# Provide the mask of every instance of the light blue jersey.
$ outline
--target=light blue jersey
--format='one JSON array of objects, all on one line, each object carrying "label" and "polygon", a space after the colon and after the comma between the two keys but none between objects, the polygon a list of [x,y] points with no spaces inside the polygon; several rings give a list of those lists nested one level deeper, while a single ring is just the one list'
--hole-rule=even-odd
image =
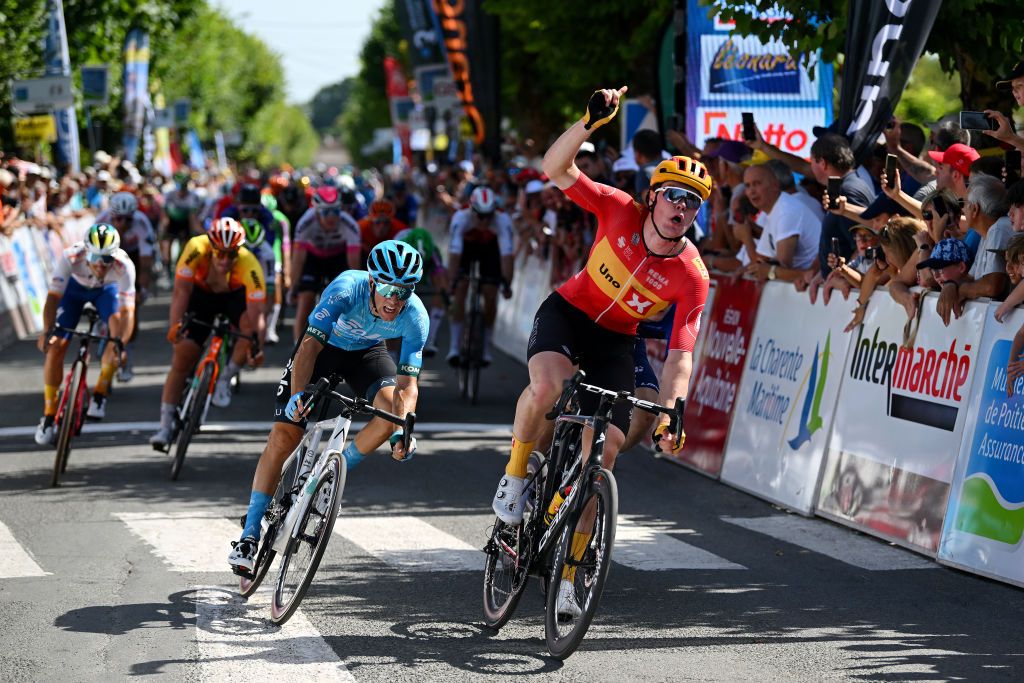
[{"label": "light blue jersey", "polygon": [[309,316],[306,333],[323,343],[345,350],[361,350],[369,348],[383,340],[398,338],[402,340],[398,374],[418,377],[422,363],[422,352],[429,330],[429,316],[419,297],[413,294],[395,320],[387,322],[374,315],[370,308],[370,281],[368,271],[348,270],[337,276],[324,291],[318,304]]}]

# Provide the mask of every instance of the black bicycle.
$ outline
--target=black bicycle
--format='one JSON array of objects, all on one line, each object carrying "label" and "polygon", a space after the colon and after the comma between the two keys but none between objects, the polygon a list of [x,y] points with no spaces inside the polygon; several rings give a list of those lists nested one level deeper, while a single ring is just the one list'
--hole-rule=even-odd
[{"label": "black bicycle", "polygon": [[[582,641],[597,609],[610,566],[617,518],[617,488],[613,474],[602,466],[606,433],[615,406],[625,402],[643,411],[670,416],[670,428],[675,433],[682,420],[683,402],[680,398],[672,409],[635,398],[627,392],[615,392],[584,383],[585,374],[581,371],[565,382],[561,397],[546,417],[556,422],[549,454],[531,453],[525,492],[527,500],[523,522],[510,526],[497,519],[484,550],[486,557],[484,577],[484,619],[489,628],[499,629],[510,619],[531,574],[539,578],[546,597],[545,637],[550,655],[563,660],[572,654]],[[573,596],[579,615],[559,614],[559,586],[565,567],[575,574],[572,580]],[[581,520],[593,517],[593,533],[579,560],[572,551],[574,533]],[[594,416],[578,415],[581,391],[601,396]],[[584,460],[583,439],[585,427],[593,429],[590,457]]]},{"label": "black bicycle", "polygon": [[480,287],[481,281],[479,261],[473,261],[468,277],[467,304],[464,330],[460,348],[458,371],[458,383],[461,396],[475,405],[479,397],[480,370],[486,365],[484,359],[485,325]]}]

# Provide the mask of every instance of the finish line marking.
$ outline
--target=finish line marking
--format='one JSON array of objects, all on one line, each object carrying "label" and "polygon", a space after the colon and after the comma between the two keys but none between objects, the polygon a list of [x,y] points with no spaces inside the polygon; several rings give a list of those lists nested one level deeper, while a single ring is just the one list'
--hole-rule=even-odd
[{"label": "finish line marking", "polygon": [[[511,435],[512,424],[488,423],[435,422],[431,423],[416,423],[414,433],[466,432],[471,433],[494,433],[499,436]],[[120,433],[135,431],[155,432],[160,426],[159,421],[140,421],[135,422],[101,423],[86,423],[83,427],[83,434],[97,434]],[[239,421],[203,424],[201,433],[250,432],[269,432],[273,423],[269,421]],[[0,437],[21,437],[34,435],[36,426],[0,427]],[[357,430],[365,426],[366,422],[353,422],[353,429]]]}]

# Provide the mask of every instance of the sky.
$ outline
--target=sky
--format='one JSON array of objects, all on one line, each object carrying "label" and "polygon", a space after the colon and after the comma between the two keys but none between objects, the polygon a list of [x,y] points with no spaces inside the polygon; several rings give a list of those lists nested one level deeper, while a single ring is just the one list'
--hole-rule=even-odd
[{"label": "sky", "polygon": [[305,104],[322,87],[356,74],[360,68],[359,53],[371,27],[372,21],[386,0],[247,0],[243,3],[219,0],[218,7],[233,19],[245,31],[258,37],[266,43],[281,57],[285,73],[287,98],[290,103]]}]

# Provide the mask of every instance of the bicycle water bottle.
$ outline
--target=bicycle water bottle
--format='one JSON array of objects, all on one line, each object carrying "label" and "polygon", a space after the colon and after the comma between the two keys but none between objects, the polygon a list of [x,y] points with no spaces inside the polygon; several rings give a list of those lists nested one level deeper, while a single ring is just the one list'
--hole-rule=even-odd
[{"label": "bicycle water bottle", "polygon": [[550,524],[561,506],[572,490],[572,485],[569,485],[562,489],[557,490],[549,506],[544,518],[546,526]]}]

